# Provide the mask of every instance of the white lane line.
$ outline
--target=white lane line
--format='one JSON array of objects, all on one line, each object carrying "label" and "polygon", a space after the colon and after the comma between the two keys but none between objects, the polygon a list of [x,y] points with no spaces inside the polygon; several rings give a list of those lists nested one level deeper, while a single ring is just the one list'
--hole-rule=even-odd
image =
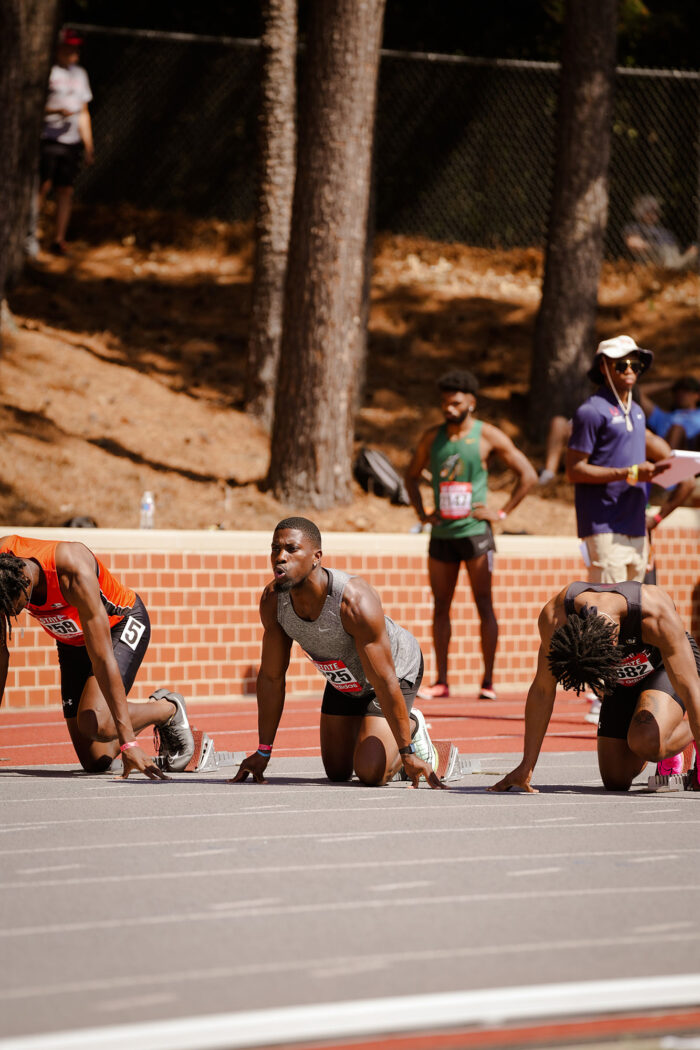
[{"label": "white lane line", "polygon": [[18,869],[17,872],[18,875],[31,875],[65,870],[78,869],[82,867],[82,865],[78,863],[74,863],[70,864],[56,865],[52,866]]},{"label": "white lane line", "polygon": [[84,1029],[4,1040],[0,1045],[3,1050],[95,1050],[121,1050],[127,1045],[146,1046],[151,1050],[225,1050],[334,1039],[421,1032],[444,1028],[502,1026],[531,1021],[544,1023],[568,1016],[591,1018],[625,1012],[687,1008],[696,1005],[700,987],[700,974],[678,976],[589,981],[379,998],[234,1012],[169,1020]]},{"label": "white lane line", "polygon": [[572,815],[568,815],[566,816],[549,817],[537,818],[534,819],[533,823],[538,825],[550,823],[555,822],[569,821],[577,819]]},{"label": "white lane line", "polygon": [[[177,996],[173,993],[164,992],[155,994],[134,996],[125,998],[121,996],[118,1002],[111,1000],[106,1000],[99,1003],[90,1004],[92,1009],[99,1012],[114,1012],[134,1008],[150,1007],[156,1005],[162,1005],[175,1002]],[[2,1042],[0,1042],[0,1047],[2,1047]]]},{"label": "white lane line", "polygon": [[671,931],[691,928],[695,925],[694,921],[680,921],[682,922],[667,923],[644,926],[639,926],[634,928],[634,932],[643,934],[646,936],[666,933]]},{"label": "white lane line", "polygon": [[[509,795],[507,800],[502,801],[496,796],[484,803],[469,801],[468,812],[489,808],[496,812],[505,809],[512,811],[514,802],[541,810],[549,806],[560,808],[567,807],[589,807],[594,804],[634,806],[635,795],[612,799],[608,796],[603,796],[599,799],[584,799],[558,798],[550,800],[542,796]],[[333,813],[354,814],[382,811],[391,812],[405,812],[407,805],[414,806],[415,793],[407,794],[409,789],[400,786],[398,792],[385,795],[381,801],[389,801],[394,804],[378,806],[365,803],[340,807],[321,806],[316,808],[283,809],[280,814],[286,817]],[[259,803],[249,808],[210,812],[206,811],[176,813],[138,814],[139,822],[189,819],[204,820],[216,818],[229,818],[259,813]],[[51,819],[50,826],[103,823],[105,818],[101,816]],[[2,830],[26,830],[35,827],[43,829],[48,823],[46,819],[34,822],[26,820],[15,824],[7,824]],[[461,806],[465,801],[457,790],[451,793],[441,792],[440,796],[448,806],[453,798]],[[109,819],[111,823],[119,821],[132,822],[135,815],[110,815]],[[416,817],[427,812],[432,818],[437,810],[429,803],[430,809],[415,809],[411,811]],[[609,825],[603,823],[587,826],[618,826],[614,823]],[[197,792],[208,797],[212,797],[209,792]],[[186,795],[187,800],[195,797],[193,793]],[[142,795],[132,801],[143,801]],[[125,795],[120,801],[130,800]],[[688,824],[699,821],[687,820]],[[162,785],[161,790],[165,790],[166,785]],[[267,788],[259,788],[266,793]],[[679,793],[679,798],[683,798],[683,793]],[[427,787],[419,790],[429,791]],[[416,834],[412,828],[409,833]],[[496,827],[488,830],[500,830]]]},{"label": "white lane line", "polygon": [[661,863],[663,860],[672,861],[680,859],[675,853],[668,853],[665,858],[660,856],[645,856],[630,858],[630,863]]},{"label": "white lane line", "polygon": [[544,867],[546,868],[530,869],[524,869],[516,871],[510,871],[505,873],[510,877],[530,876],[537,875],[558,873],[563,869],[560,867]]},{"label": "white lane line", "polygon": [[[146,842],[135,842],[132,838],[124,841],[102,842],[86,842],[81,845],[37,846],[22,846],[15,849],[2,849],[2,857],[17,856],[25,854],[83,853],[98,849],[120,849],[138,847],[142,849],[162,849],[166,847],[190,845],[193,839],[170,839],[156,840],[150,839]],[[218,849],[202,848],[186,854],[175,854],[176,857],[210,857],[220,853],[235,853],[241,841],[250,841],[258,836],[239,836],[235,835],[222,838],[199,839],[199,845],[204,846],[210,843],[217,846],[226,841],[227,847]],[[580,857],[588,859],[594,857],[630,857],[635,855],[630,849],[573,849],[563,853],[548,853],[547,857]],[[543,857],[541,852],[529,854],[511,852],[503,854],[472,854],[459,860],[485,861],[496,860],[519,860]],[[251,874],[261,871],[278,871],[288,870],[287,866],[276,864],[271,867],[264,866],[240,868],[240,873]],[[673,850],[677,854],[690,855],[700,853],[700,846],[682,846]],[[451,862],[455,858],[423,857],[420,864],[441,864]],[[636,851],[640,855],[657,854],[665,858],[665,849],[654,849],[646,846]],[[380,863],[409,864],[413,861],[395,860]],[[458,830],[450,826],[444,830],[450,834]],[[349,867],[362,867],[360,862],[345,865]],[[283,839],[303,837],[296,835],[284,835]],[[311,864],[308,869],[314,870],[315,865]]]},{"label": "white lane line", "polygon": [[238,908],[245,907],[258,907],[268,905],[276,905],[281,903],[281,898],[259,898],[259,899],[236,901],[229,901],[212,903],[208,906],[213,910],[219,911],[224,910],[228,911],[234,907]]},{"label": "white lane line", "polygon": [[[249,907],[247,912],[237,908],[234,901],[231,906],[236,916],[202,911],[132,917],[124,916],[118,918],[67,923],[59,923],[0,929],[0,939],[70,934],[132,926],[154,926],[208,920],[223,921],[231,916],[237,919],[278,916],[319,915],[329,912],[336,917],[342,912],[359,912],[363,909],[384,908],[452,907],[467,904],[541,900],[541,891],[537,889],[518,892],[473,893],[419,897],[405,897],[376,901],[366,898],[355,900],[335,900],[287,905]],[[649,886],[588,887],[579,889],[547,889],[547,899],[592,898],[676,893],[700,893],[700,886],[693,884],[670,884]],[[196,872],[196,875],[211,878],[232,873],[222,871]]]},{"label": "white lane line", "polygon": [[369,888],[378,892],[392,892],[398,890],[404,890],[429,886],[435,883],[431,880],[419,880],[408,882],[397,882],[373,885]]}]

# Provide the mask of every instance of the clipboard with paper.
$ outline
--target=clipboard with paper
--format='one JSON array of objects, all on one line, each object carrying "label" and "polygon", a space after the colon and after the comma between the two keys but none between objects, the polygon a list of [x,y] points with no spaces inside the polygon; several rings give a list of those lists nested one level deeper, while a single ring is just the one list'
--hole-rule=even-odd
[{"label": "clipboard with paper", "polygon": [[700,452],[676,449],[672,452],[671,456],[658,462],[657,466],[665,468],[654,476],[653,483],[664,488],[670,488],[687,479],[700,473]]}]

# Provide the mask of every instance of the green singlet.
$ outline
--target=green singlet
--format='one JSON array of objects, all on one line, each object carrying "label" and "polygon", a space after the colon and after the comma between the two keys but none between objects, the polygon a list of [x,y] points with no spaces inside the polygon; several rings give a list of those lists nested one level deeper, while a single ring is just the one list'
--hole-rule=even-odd
[{"label": "green singlet", "polygon": [[480,454],[481,421],[475,421],[465,438],[450,440],[445,423],[440,427],[432,444],[430,454],[430,466],[435,505],[441,516],[440,523],[433,526],[431,535],[440,538],[460,538],[482,534],[487,530],[488,523],[470,516],[471,507],[476,503],[486,503],[488,473],[482,464]]}]

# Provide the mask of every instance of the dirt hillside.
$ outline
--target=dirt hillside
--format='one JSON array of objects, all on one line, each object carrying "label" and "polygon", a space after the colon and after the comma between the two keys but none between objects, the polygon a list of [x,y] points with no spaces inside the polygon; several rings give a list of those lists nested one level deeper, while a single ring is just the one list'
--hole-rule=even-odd
[{"label": "dirt hillside", "polygon": [[[268,438],[241,409],[251,277],[251,228],[122,210],[117,214],[79,208],[74,216],[69,257],[54,257],[43,250],[8,298],[17,328],[7,336],[0,360],[0,422],[4,436],[0,498],[0,514],[8,525],[58,525],[75,515],[91,515],[101,527],[137,527],[140,492],[150,488],[155,494],[157,528],[269,529],[284,513],[309,513],[325,530],[406,531],[416,522],[412,511],[356,489],[351,505],[324,512],[280,505],[258,487],[268,468]],[[443,370],[466,365],[479,375],[482,385],[478,415],[503,428],[540,468],[544,449],[529,442],[523,427],[533,326],[540,293],[542,258],[536,250],[497,252],[382,235],[377,239],[372,297],[367,394],[357,425],[357,442],[380,448],[402,470],[423,427],[437,420],[433,381]],[[599,327],[601,337],[626,332],[657,352],[655,379],[698,369],[700,277],[686,274],[664,279],[621,265],[604,270]],[[546,534],[575,532],[571,487],[561,479],[528,498],[508,520],[506,531]],[[490,493],[495,507],[505,502],[513,478],[494,464]]]}]

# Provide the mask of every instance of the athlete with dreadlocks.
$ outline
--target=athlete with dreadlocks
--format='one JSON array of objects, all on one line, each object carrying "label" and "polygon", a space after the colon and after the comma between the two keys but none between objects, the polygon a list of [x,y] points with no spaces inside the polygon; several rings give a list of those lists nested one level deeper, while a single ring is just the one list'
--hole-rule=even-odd
[{"label": "athlete with dreadlocks", "polygon": [[[694,640],[686,633],[669,595],[658,587],[630,581],[615,584],[572,583],[547,603],[539,615],[540,645],[536,675],[528,693],[525,712],[524,754],[521,763],[489,791],[506,791],[515,786],[532,793],[531,778],[553,710],[557,684],[578,693],[589,687],[602,699],[597,744],[599,767],[605,789],[626,791],[648,762],[657,762],[657,777],[683,773],[700,743],[700,652]],[[699,789],[696,768],[685,782],[695,790]]]},{"label": "athlete with dreadlocks", "polygon": [[126,699],[150,640],[150,624],[147,610],[137,593],[121,584],[82,542],[52,542],[11,535],[0,538],[0,703],[7,679],[12,621],[24,608],[55,639],[60,669],[63,710],[71,740],[83,769],[90,772],[106,771],[121,753],[124,777],[139,771],[152,779],[167,779],[136,742],[136,735],[147,726],[156,726],[159,732],[161,764],[171,772],[185,768],[194,752],[194,741],[181,696],[172,692],[138,704]]}]

